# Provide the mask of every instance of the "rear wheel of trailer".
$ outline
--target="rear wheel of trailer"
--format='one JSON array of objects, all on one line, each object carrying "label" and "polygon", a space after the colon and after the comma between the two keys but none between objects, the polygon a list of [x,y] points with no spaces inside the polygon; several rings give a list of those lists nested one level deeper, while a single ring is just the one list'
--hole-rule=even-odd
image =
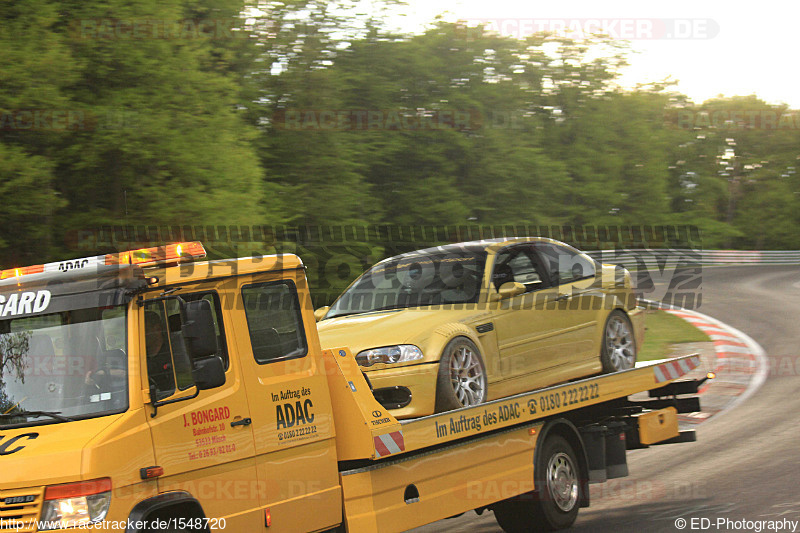
[{"label": "rear wheel of trailer", "polygon": [[550,531],[566,528],[572,525],[577,517],[582,496],[582,486],[580,468],[575,451],[568,441],[559,435],[555,434],[546,437],[534,471],[536,492],[523,494],[517,497],[499,502],[492,507],[499,525],[508,533],[516,533],[536,531]]}]

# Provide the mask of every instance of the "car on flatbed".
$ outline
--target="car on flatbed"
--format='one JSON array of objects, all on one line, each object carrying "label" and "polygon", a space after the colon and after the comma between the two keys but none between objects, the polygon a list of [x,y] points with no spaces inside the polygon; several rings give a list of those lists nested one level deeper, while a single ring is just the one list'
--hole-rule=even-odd
[{"label": "car on flatbed", "polygon": [[330,307],[316,310],[322,347],[348,345],[372,383],[376,398],[398,418],[411,418],[454,409],[584,377],[632,368],[644,334],[644,311],[638,306],[630,275],[623,267],[601,264],[567,244],[547,238],[523,237],[458,243],[415,251],[382,260],[353,282]]}]

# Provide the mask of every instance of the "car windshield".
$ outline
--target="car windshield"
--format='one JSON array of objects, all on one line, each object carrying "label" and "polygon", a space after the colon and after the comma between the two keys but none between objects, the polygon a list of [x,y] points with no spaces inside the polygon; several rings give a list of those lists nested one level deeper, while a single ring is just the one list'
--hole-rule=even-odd
[{"label": "car windshield", "polygon": [[380,310],[427,306],[451,306],[455,304],[474,303],[478,301],[486,257],[485,251],[463,250],[414,254],[401,256],[379,263],[365,273],[341,295],[327,314],[326,318]]},{"label": "car windshield", "polygon": [[70,310],[49,314],[0,321],[0,426],[27,425],[89,417],[124,410],[128,406],[125,313],[125,306]]}]

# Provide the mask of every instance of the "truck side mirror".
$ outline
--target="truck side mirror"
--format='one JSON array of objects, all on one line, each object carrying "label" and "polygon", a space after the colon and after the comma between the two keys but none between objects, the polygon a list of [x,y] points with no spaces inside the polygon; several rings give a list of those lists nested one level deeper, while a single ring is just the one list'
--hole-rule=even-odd
[{"label": "truck side mirror", "polygon": [[218,355],[211,357],[206,357],[195,361],[192,371],[192,376],[198,390],[212,389],[224,385],[225,381],[225,375],[224,364],[222,360]]},{"label": "truck side mirror", "polygon": [[183,314],[182,333],[187,345],[187,351],[193,360],[217,354],[218,350],[217,339],[211,305],[207,299],[185,302],[182,310]]}]

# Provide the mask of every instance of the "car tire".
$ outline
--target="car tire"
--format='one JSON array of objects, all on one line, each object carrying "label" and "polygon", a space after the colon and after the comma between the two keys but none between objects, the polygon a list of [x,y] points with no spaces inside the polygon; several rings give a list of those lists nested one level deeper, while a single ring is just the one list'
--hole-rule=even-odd
[{"label": "car tire", "polygon": [[631,323],[627,315],[619,310],[614,310],[609,315],[604,326],[601,347],[601,361],[604,374],[634,368],[637,357],[637,348]]},{"label": "car tire", "polygon": [[441,357],[437,379],[435,408],[436,412],[442,412],[469,406],[477,405],[486,402],[488,383],[485,364],[478,348],[472,341],[464,337],[457,337],[449,342],[444,349]]},{"label": "car tire", "polygon": [[496,503],[492,506],[497,522],[506,533],[521,533],[539,531],[552,531],[570,527],[576,519],[580,506],[584,484],[581,480],[580,468],[575,452],[570,444],[560,435],[550,435],[545,442],[534,472],[537,491],[533,493],[528,493]]}]

